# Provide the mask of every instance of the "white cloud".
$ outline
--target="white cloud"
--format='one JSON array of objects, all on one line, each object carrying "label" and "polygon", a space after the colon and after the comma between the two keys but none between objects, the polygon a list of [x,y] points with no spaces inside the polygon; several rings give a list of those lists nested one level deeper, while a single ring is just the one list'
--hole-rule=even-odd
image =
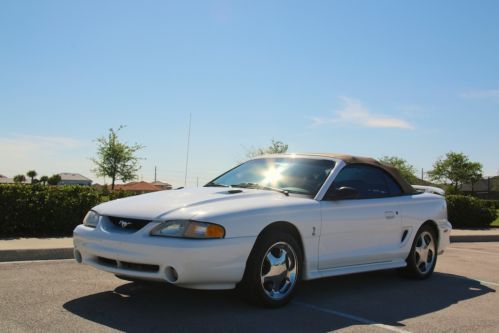
[{"label": "white cloud", "polygon": [[350,124],[364,127],[379,128],[389,128],[412,129],[413,127],[410,123],[404,120],[400,119],[371,113],[360,101],[347,97],[340,97],[344,105],[342,109],[335,111],[333,117],[312,117],[313,123],[316,126],[328,124]]},{"label": "white cloud", "polygon": [[462,93],[461,96],[463,98],[478,99],[491,98],[495,98],[499,99],[499,90],[484,90],[480,91],[470,91]]},{"label": "white cloud", "polygon": [[84,142],[73,138],[63,137],[31,136],[27,135],[17,135],[13,136],[0,137],[0,155],[2,161],[0,165],[0,173],[6,176],[12,177],[16,174],[21,174],[33,169],[37,171],[39,175],[49,175],[61,172],[77,172],[88,175],[90,173],[91,163],[88,158],[92,153],[92,147],[90,142]]}]

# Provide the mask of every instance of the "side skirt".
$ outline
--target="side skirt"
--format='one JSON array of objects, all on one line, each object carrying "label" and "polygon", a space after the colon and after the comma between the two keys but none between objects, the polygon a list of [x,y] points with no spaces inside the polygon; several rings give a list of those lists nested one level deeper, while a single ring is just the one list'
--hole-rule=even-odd
[{"label": "side skirt", "polygon": [[358,265],[346,266],[333,268],[314,271],[309,271],[306,277],[304,277],[305,280],[309,280],[327,277],[337,276],[357,273],[381,270],[400,268],[406,266],[405,260],[396,260],[392,261],[373,263]]}]

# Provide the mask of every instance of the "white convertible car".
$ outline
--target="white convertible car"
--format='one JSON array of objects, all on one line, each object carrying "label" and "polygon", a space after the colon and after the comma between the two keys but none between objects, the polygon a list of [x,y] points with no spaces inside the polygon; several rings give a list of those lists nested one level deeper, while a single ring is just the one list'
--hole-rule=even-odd
[{"label": "white convertible car", "polygon": [[446,202],[442,196],[429,193],[417,193],[394,169],[369,158],[328,154],[284,154],[259,157],[240,164],[202,187],[157,192],[103,203],[93,208],[74,232],[74,253],[77,261],[114,274],[124,279],[164,281],[182,287],[201,289],[221,289],[240,288],[250,300],[268,307],[282,306],[292,298],[301,280],[306,280],[367,271],[398,268],[404,275],[422,280],[432,274],[439,254],[448,246],[451,226],[447,219]]}]

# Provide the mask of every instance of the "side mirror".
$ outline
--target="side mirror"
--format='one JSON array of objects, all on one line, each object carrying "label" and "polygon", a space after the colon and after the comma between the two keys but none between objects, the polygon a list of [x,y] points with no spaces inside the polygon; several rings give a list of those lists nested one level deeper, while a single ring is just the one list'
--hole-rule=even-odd
[{"label": "side mirror", "polygon": [[328,193],[327,198],[329,200],[343,200],[356,199],[360,196],[358,190],[352,187],[348,187],[344,186],[334,190],[330,193]]}]

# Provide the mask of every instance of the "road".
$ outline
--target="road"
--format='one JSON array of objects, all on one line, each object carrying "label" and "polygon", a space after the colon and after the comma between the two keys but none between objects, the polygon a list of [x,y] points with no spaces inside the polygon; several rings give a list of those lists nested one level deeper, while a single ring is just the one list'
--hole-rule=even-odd
[{"label": "road", "polygon": [[253,307],[242,301],[234,291],[192,291],[161,284],[141,284],[122,281],[109,274],[67,260],[0,264],[0,332],[57,332],[80,331],[107,332],[111,331],[146,332],[150,331],[177,332],[324,332],[336,330],[343,332],[471,332],[497,332],[499,328],[499,295],[495,292],[499,287],[499,243],[455,243],[438,260],[436,272],[430,280],[422,281],[405,280],[392,271],[370,273],[324,279],[304,283],[295,300],[285,308],[270,310]]}]

